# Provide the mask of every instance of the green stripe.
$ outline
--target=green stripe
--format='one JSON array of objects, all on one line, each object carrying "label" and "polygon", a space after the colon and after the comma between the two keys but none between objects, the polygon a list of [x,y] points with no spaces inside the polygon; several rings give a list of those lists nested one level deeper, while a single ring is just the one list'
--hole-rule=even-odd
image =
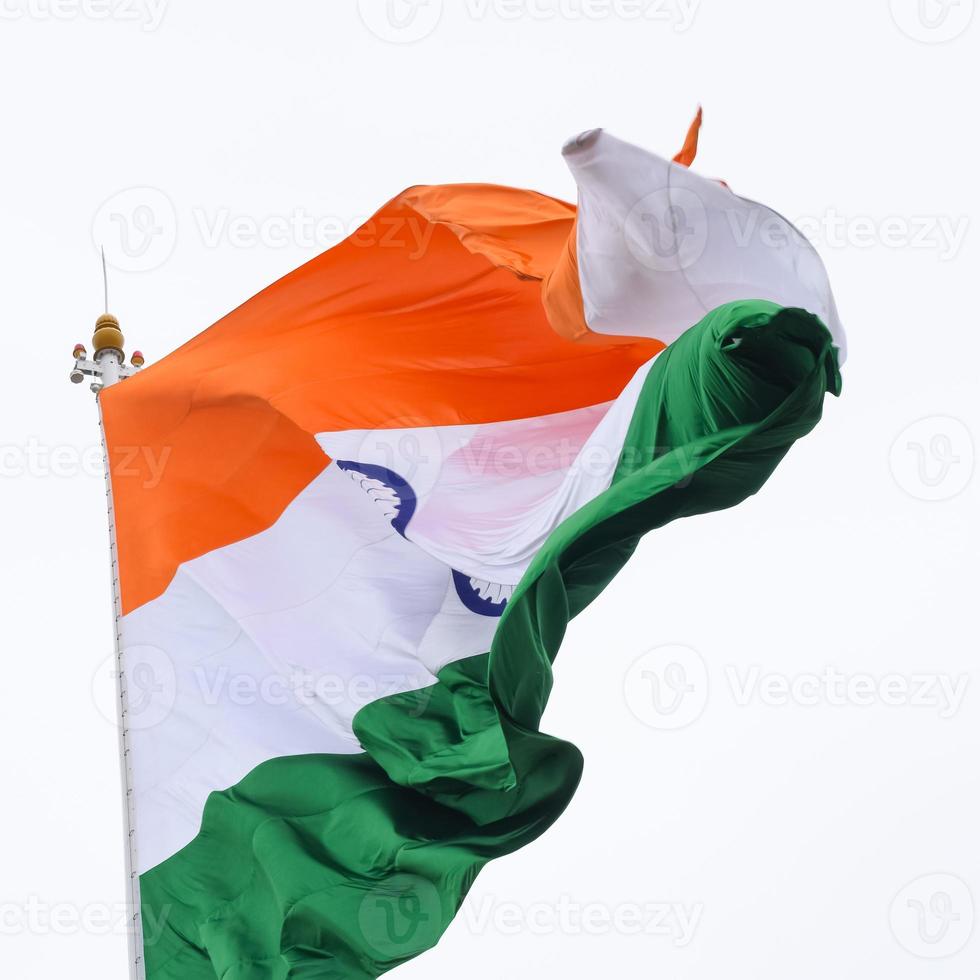
[{"label": "green stripe", "polygon": [[449,665],[430,689],[385,698],[361,708],[354,725],[365,755],[311,755],[269,760],[231,789],[210,794],[198,838],[141,878],[148,980],[278,980],[282,978],[374,978],[437,943],[485,862],[523,846],[544,831],[568,804],[581,775],[582,757],[574,746],[537,731],[552,684],[552,665],[569,620],[593,600],[628,559],[643,533],[681,517],[732,506],[759,489],[791,445],[819,421],[825,391],[839,393],[840,379],[829,333],[813,315],[757,300],[721,306],[659,356],[646,379],[612,487],[554,530],[518,586],[498,626],[490,653]]}]

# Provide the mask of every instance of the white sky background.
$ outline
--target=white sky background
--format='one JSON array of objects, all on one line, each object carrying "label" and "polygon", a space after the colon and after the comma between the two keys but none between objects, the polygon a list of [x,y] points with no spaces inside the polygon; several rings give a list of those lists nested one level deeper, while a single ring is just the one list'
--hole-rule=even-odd
[{"label": "white sky background", "polygon": [[[544,730],[574,740],[586,753],[586,777],[568,813],[536,844],[487,868],[440,948],[397,971],[398,978],[649,977],[690,980],[975,978],[980,970],[980,935],[968,895],[980,902],[980,682],[975,676],[979,481],[973,474],[973,444],[980,434],[976,282],[980,245],[975,99],[980,35],[971,0],[950,7],[919,0],[691,2],[444,0],[419,9],[414,27],[430,33],[409,45],[372,34],[354,0],[273,4],[246,0],[110,0],[110,17],[98,0],[0,0],[3,159],[0,165],[0,261],[6,364],[0,434],[4,684],[0,685],[0,974],[11,980],[123,977],[126,941],[116,922],[124,891],[116,732],[102,715],[111,642],[106,530],[93,397],[67,381],[73,343],[89,341],[102,300],[94,224],[110,258],[110,303],[129,339],[153,361],[322,248],[305,233],[280,232],[282,219],[324,220],[333,240],[410,183],[484,180],[526,186],[569,199],[575,193],[558,151],[565,137],[597,125],[668,156],[677,150],[699,100],[706,110],[698,168],[801,223],[825,257],[851,342],[843,395],[758,496],[737,510],[675,525],[651,536],[599,601],[570,628]],[[142,256],[128,255],[115,212],[139,221],[129,196],[102,204],[129,187],[155,187],[164,232]],[[677,659],[696,688],[678,716],[656,712],[647,676]],[[787,681],[818,675],[801,698],[742,694],[753,667]],[[823,677],[831,665],[853,686],[841,705]],[[931,677],[925,704],[889,703]],[[664,643],[697,651],[678,652],[630,665]],[[370,24],[383,25],[382,1],[364,2]],[[948,703],[942,682],[967,688]]]}]

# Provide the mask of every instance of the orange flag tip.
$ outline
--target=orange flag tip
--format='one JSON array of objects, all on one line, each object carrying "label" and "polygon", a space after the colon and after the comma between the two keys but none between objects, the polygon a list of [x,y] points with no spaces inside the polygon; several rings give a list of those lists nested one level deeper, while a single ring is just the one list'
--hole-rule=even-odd
[{"label": "orange flag tip", "polygon": [[683,166],[688,167],[692,164],[697,154],[699,134],[703,119],[703,108],[699,105],[695,116],[688,130],[682,149],[673,157],[673,161]]}]

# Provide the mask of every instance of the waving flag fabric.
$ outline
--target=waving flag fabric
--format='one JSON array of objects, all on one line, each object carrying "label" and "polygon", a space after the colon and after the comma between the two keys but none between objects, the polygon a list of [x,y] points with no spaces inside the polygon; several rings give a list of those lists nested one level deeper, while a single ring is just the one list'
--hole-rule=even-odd
[{"label": "waving flag fabric", "polygon": [[[352,237],[268,288],[156,365],[100,396],[110,458],[122,607],[121,636],[130,703],[129,753],[146,975],[152,980],[373,978],[435,944],[484,864],[533,840],[555,820],[574,793],[583,762],[574,746],[538,730],[564,629],[616,574],[645,532],[680,517],[731,506],[757,491],[792,444],[819,421],[825,392],[838,393],[843,337],[824,268],[810,245],[780,216],[689,170],[696,129],[678,162],[668,162],[597,130],[580,135],[563,149],[579,189],[578,208],[534,192],[487,185],[422,186],[400,193]],[[760,220],[782,233],[761,242],[750,230]]]}]

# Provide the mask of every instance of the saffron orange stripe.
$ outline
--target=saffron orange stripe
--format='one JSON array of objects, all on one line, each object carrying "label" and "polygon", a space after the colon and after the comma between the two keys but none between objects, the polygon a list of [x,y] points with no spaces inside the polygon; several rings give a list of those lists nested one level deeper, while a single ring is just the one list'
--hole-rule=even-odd
[{"label": "saffron orange stripe", "polygon": [[[531,192],[505,190],[515,216],[523,194],[532,222],[499,222],[490,236],[487,205],[478,186],[464,185],[454,209],[452,188],[414,188],[393,200],[351,237],[274,284],[166,358],[101,395],[112,473],[123,607],[126,613],[161,594],[181,563],[267,528],[327,463],[313,436],[323,431],[489,422],[555,413],[614,399],[637,368],[663,346],[656,341],[611,336],[581,344],[560,335],[547,322],[537,278],[571,232],[574,209]],[[523,271],[500,259],[519,251],[528,257]],[[501,189],[486,188],[490,200]]]}]

